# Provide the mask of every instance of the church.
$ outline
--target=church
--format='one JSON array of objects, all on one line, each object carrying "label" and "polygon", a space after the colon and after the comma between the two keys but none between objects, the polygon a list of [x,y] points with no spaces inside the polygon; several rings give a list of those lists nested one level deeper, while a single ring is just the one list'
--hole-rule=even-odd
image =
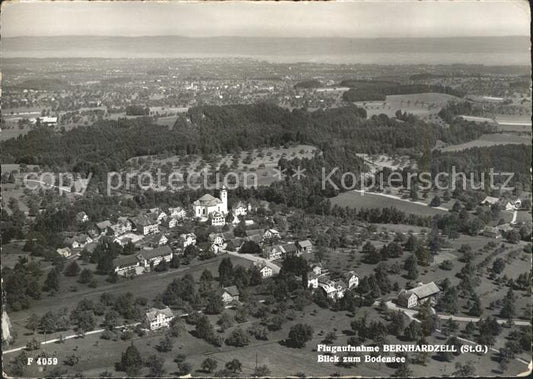
[{"label": "church", "polygon": [[194,211],[196,217],[205,220],[213,213],[218,212],[225,216],[228,212],[227,190],[223,187],[219,194],[220,198],[217,198],[209,194],[205,194],[193,203]]}]

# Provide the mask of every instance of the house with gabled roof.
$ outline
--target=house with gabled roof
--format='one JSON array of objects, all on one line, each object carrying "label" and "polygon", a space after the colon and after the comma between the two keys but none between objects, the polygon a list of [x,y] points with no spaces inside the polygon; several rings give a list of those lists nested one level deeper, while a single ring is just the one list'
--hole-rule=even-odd
[{"label": "house with gabled roof", "polygon": [[273,275],[273,271],[272,268],[267,265],[266,262],[262,261],[258,262],[255,262],[254,264],[259,270],[263,278],[271,277]]},{"label": "house with gabled roof", "polygon": [[106,234],[108,229],[109,228],[110,228],[112,224],[111,223],[109,220],[107,220],[100,222],[96,223],[96,226],[100,234]]},{"label": "house with gabled roof", "polygon": [[225,304],[229,304],[236,301],[239,301],[239,296],[240,294],[238,288],[235,286],[230,286],[228,287],[224,287],[222,295],[222,299]]},{"label": "house with gabled roof", "polygon": [[263,235],[263,239],[268,240],[277,240],[281,238],[280,232],[274,229],[266,229]]},{"label": "house with gabled roof", "polygon": [[140,261],[143,266],[147,268],[157,266],[161,261],[165,260],[167,262],[171,262],[173,255],[171,248],[167,245],[159,247],[152,249],[145,249],[141,250],[137,257]]},{"label": "house with gabled roof", "polygon": [[146,315],[146,321],[150,330],[156,330],[165,327],[169,327],[170,323],[174,317],[173,313],[168,306],[162,309],[153,308],[149,309]]},{"label": "house with gabled roof", "polygon": [[130,220],[138,233],[146,235],[159,232],[158,222],[156,219],[152,219],[145,215],[140,215],[136,217],[130,218]]},{"label": "house with gabled roof", "polygon": [[223,234],[219,233],[210,233],[208,237],[209,239],[213,244],[221,246],[224,242],[225,240]]},{"label": "house with gabled roof", "polygon": [[427,301],[434,301],[435,297],[439,294],[440,290],[438,286],[433,282],[425,284],[421,284],[414,288],[407,290],[402,290],[398,296],[397,302],[401,306],[407,308],[412,308],[418,305]]},{"label": "house with gabled roof", "polygon": [[113,262],[114,268],[114,272],[121,276],[129,277],[142,274],[144,272],[144,268],[137,257],[133,255],[128,255],[126,256],[120,256],[114,259]]},{"label": "house with gabled roof", "polygon": [[323,290],[325,294],[328,298],[335,299],[339,299],[344,297],[347,287],[345,283],[341,280],[332,280],[328,278],[322,278],[324,279],[318,278],[318,287]]},{"label": "house with gabled roof", "polygon": [[266,247],[263,251],[264,257],[269,260],[274,260],[281,259],[284,254],[285,254],[285,251],[281,245],[271,245],[273,246]]},{"label": "house with gabled roof", "polygon": [[298,241],[296,242],[296,246],[298,250],[299,253],[311,253],[313,248],[313,247],[312,243],[308,240],[304,240],[302,241]]},{"label": "house with gabled roof", "polygon": [[132,224],[128,218],[126,217],[118,217],[117,223],[114,224],[109,227],[113,230],[114,235],[117,236],[130,232],[133,228]]},{"label": "house with gabled roof", "polygon": [[350,289],[358,287],[359,283],[359,276],[353,271],[348,271],[342,275],[344,281],[347,285],[348,289]]},{"label": "house with gabled roof", "polygon": [[295,244],[289,243],[285,244],[282,244],[281,246],[284,252],[284,254],[295,253],[299,252],[298,251],[298,249]]}]

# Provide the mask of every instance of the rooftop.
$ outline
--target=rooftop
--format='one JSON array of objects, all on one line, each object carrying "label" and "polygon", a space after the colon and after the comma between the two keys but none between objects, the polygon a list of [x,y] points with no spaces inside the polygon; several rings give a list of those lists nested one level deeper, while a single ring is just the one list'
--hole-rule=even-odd
[{"label": "rooftop", "polygon": [[239,292],[236,286],[229,286],[231,287],[226,287],[224,288],[224,292],[226,292],[230,295],[234,297],[239,295]]},{"label": "rooftop", "polygon": [[170,317],[174,317],[174,315],[170,308],[166,307],[162,309],[150,308],[146,314],[147,319],[149,322],[157,320],[156,319],[158,314],[162,314],[165,316]]},{"label": "rooftop", "polygon": [[209,194],[206,194],[204,195],[194,202],[194,205],[203,206],[214,206],[219,204],[223,202],[219,199]]},{"label": "rooftop", "polygon": [[423,284],[410,290],[406,292],[408,293],[412,293],[416,295],[420,300],[438,293],[440,290],[437,285],[433,282],[429,282],[431,283]]}]

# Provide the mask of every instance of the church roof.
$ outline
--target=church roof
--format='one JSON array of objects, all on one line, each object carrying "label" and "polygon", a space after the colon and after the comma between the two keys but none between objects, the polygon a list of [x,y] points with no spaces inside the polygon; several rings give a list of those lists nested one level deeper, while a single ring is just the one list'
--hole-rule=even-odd
[{"label": "church roof", "polygon": [[204,195],[194,202],[194,205],[201,206],[214,206],[219,204],[223,201],[209,194]]}]

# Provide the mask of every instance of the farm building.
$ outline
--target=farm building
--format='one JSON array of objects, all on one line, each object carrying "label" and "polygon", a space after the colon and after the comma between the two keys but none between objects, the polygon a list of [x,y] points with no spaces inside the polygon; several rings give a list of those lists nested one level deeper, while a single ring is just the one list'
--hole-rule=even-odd
[{"label": "farm building", "polygon": [[311,253],[312,251],[313,246],[311,242],[308,240],[302,240],[304,241],[300,241],[296,242],[296,246],[298,250],[299,253]]},{"label": "farm building", "polygon": [[144,270],[136,256],[131,255],[129,256],[121,256],[113,260],[114,272],[121,276],[129,276],[143,274]]},{"label": "farm building", "polygon": [[427,301],[432,301],[435,297],[440,291],[439,287],[433,282],[431,282],[426,284],[422,284],[417,287],[413,288],[409,290],[402,290],[399,295],[397,300],[399,305],[406,308],[412,308]]}]

